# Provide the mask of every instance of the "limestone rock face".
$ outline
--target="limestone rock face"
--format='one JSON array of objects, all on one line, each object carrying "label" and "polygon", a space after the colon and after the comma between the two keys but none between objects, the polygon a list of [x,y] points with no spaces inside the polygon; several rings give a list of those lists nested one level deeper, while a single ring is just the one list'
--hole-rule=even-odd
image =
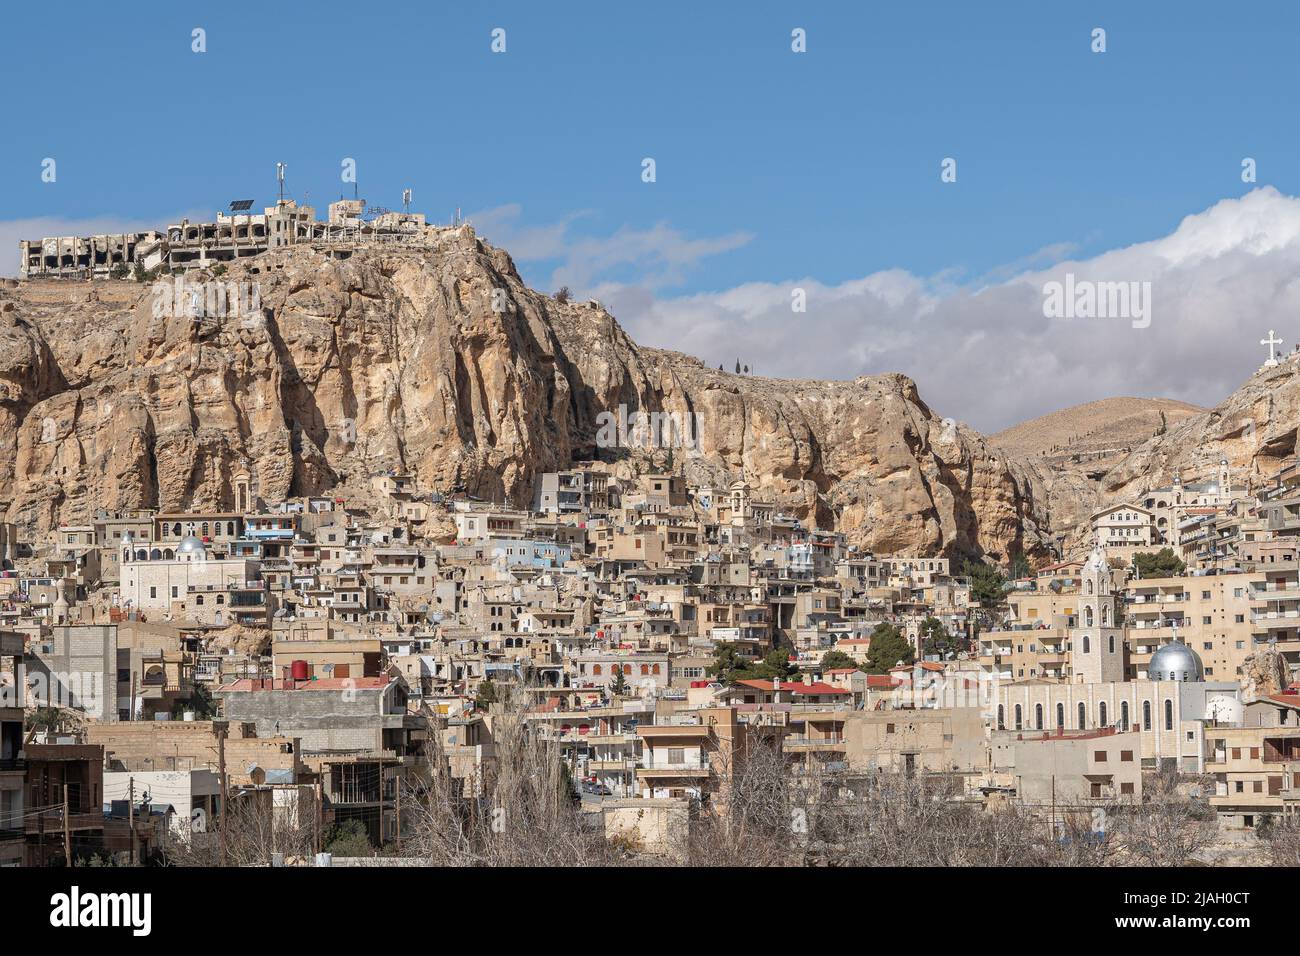
[{"label": "limestone rock face", "polygon": [[1253,700],[1284,693],[1289,685],[1289,669],[1282,654],[1272,649],[1262,649],[1244,659],[1243,666],[1243,682],[1246,686],[1246,700]]},{"label": "limestone rock face", "polygon": [[[841,530],[877,552],[1045,554],[1049,537],[1048,476],[1007,458],[967,428],[933,414],[904,375],[870,376],[850,382],[785,381],[727,374],[679,353],[638,347],[598,303],[561,303],[526,288],[506,252],[484,244],[468,226],[444,231],[435,249],[421,252],[369,250],[339,261],[305,248],[290,248],[234,264],[220,277],[198,272],[156,288],[123,281],[85,284],[28,282],[0,289],[0,420],[9,445],[0,456],[0,498],[9,519],[34,532],[91,518],[96,509],[232,507],[234,472],[246,466],[263,499],[357,489],[382,468],[409,470],[424,487],[528,504],[535,474],[599,456],[620,474],[668,465],[669,452],[597,448],[602,413],[626,409],[695,415],[699,448],[671,452],[691,479],[721,483],[740,476],[786,512]],[[204,282],[219,283],[245,311],[221,308]],[[207,315],[187,316],[196,287]]]},{"label": "limestone rock face", "polygon": [[1228,460],[1233,488],[1242,493],[1260,491],[1297,452],[1297,432],[1300,427],[1300,356],[1294,353],[1275,367],[1262,369],[1215,408],[1189,416],[1139,444],[1112,466],[1096,474],[1086,475],[1079,470],[1049,469],[1032,460],[1025,463],[1044,493],[1053,531],[1072,543],[1080,544],[1087,535],[1089,515],[1099,507],[1123,501],[1140,501],[1148,489],[1169,485],[1177,474],[1186,484],[1216,479],[1221,460]]}]

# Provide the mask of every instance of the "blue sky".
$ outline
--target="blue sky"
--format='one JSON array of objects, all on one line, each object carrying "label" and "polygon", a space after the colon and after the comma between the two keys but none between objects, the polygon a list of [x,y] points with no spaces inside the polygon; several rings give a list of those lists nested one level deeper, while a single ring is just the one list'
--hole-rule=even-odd
[{"label": "blue sky", "polygon": [[[1243,156],[1257,160],[1259,181],[1290,197],[1300,191],[1300,144],[1294,64],[1300,14],[1296,4],[1126,3],[553,3],[234,3],[87,5],[74,11],[12,4],[0,39],[0,74],[12,100],[0,155],[0,224],[41,220],[164,223],[182,213],[210,214],[234,198],[274,199],[274,164],[285,161],[291,194],[321,207],[341,193],[340,160],[356,158],[363,197],[395,207],[405,185],[415,189],[415,206],[444,222],[458,206],[514,254],[526,279],[546,291],[563,282],[622,301],[630,328],[655,303],[807,278],[831,287],[894,269],[936,285],[976,283],[1070,257],[1082,259],[1171,234],[1183,218],[1250,191],[1239,175]],[[957,158],[958,182],[940,183],[940,161]],[[791,53],[790,31],[806,28],[808,53]],[[490,31],[505,28],[507,53],[492,54]],[[1107,30],[1107,52],[1091,53],[1090,31]],[[207,53],[190,51],[194,27],[206,29]],[[56,183],[39,178],[45,156],[58,161]],[[642,158],[655,158],[657,182],[641,182]],[[827,367],[826,376],[881,370],[864,361],[859,368]]]}]

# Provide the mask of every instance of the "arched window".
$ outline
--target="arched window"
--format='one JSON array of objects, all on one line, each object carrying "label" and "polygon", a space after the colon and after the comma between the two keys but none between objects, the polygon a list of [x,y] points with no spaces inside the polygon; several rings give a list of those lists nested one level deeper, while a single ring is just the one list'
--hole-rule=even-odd
[{"label": "arched window", "polygon": [[1078,705],[1078,729],[1086,729],[1086,707],[1085,703],[1081,702]]},{"label": "arched window", "polygon": [[1064,703],[1058,702],[1056,706],[1056,725],[1058,729],[1064,729],[1065,723],[1065,714]]},{"label": "arched window", "polygon": [[1149,700],[1143,702],[1143,729],[1149,732],[1152,728],[1151,704]]},{"label": "arched window", "polygon": [[661,665],[658,663],[654,663],[651,668],[651,672],[654,674],[661,674]]},{"label": "arched window", "polygon": [[1099,703],[1099,708],[1098,727],[1107,727],[1107,706],[1104,701]]},{"label": "arched window", "polygon": [[598,675],[602,674],[602,666],[598,663],[593,665],[593,669],[592,671],[593,675]]},{"label": "arched window", "polygon": [[234,525],[234,521],[227,521],[227,535],[233,537],[235,533]]},{"label": "arched window", "polygon": [[1120,719],[1120,730],[1126,733],[1129,729],[1129,705],[1127,701],[1121,702]]},{"label": "arched window", "polygon": [[1020,704],[1016,704],[1014,708],[1014,729],[1018,730],[1022,729],[1022,708]]},{"label": "arched window", "polygon": [[1108,647],[1109,653],[1114,654],[1116,650],[1116,646],[1115,635],[1109,635],[1108,643]]},{"label": "arched window", "polygon": [[648,665],[643,663],[641,666],[641,673],[644,677],[649,674],[649,669]]},{"label": "arched window", "polygon": [[1005,710],[1004,705],[999,704],[997,708],[997,729],[1001,730],[1005,729]]},{"label": "arched window", "polygon": [[1085,613],[1084,615],[1086,627],[1092,627],[1094,622],[1094,613],[1091,605],[1085,606]]},{"label": "arched window", "polygon": [[1094,592],[1094,586],[1092,581],[1088,579],[1087,584],[1087,594],[1091,596]]},{"label": "arched window", "polygon": [[206,521],[201,524],[201,535],[205,538],[209,537],[209,525]]},{"label": "arched window", "polygon": [[1035,729],[1041,731],[1043,728],[1043,709],[1042,704],[1035,704]]},{"label": "arched window", "polygon": [[1110,621],[1109,616],[1109,606],[1103,605],[1102,609],[1101,620],[1102,626],[1109,626]]},{"label": "arched window", "polygon": [[1082,652],[1085,654],[1089,653],[1090,649],[1090,640],[1089,636],[1085,634],[1082,639]]},{"label": "arched window", "polygon": [[1165,730],[1173,730],[1173,713],[1172,700],[1167,698],[1164,703],[1165,725]]},{"label": "arched window", "polygon": [[629,664],[623,664],[623,670],[624,674],[630,675],[632,672],[632,666]]}]

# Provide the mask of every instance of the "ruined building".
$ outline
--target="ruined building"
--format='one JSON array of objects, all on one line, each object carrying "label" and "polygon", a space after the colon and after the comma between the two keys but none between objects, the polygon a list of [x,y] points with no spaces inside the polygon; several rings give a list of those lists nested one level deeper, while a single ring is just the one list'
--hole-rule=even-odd
[{"label": "ruined building", "polygon": [[363,218],[368,209],[363,199],[341,199],[329,205],[327,221],[317,221],[315,208],[283,198],[259,214],[235,211],[242,203],[232,203],[232,212],[217,212],[215,222],[193,223],[186,219],[168,226],[164,234],[156,231],[79,237],[52,237],[20,241],[20,275],[24,278],[107,278],[133,271],[137,265],[147,270],[184,271],[257,255],[282,246],[308,242],[338,258],[346,258],[352,248],[383,243],[418,245],[429,239],[430,229],[423,214],[371,209],[371,218]]}]

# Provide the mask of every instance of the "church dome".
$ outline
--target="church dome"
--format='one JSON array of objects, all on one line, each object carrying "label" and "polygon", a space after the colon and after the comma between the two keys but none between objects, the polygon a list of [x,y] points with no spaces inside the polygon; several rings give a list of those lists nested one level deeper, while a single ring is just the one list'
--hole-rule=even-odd
[{"label": "church dome", "polygon": [[202,555],[206,553],[206,547],[201,539],[195,536],[191,535],[182,539],[177,549],[178,555],[184,555],[193,554]]},{"label": "church dome", "polygon": [[1148,677],[1154,681],[1162,680],[1183,682],[1190,681],[1199,681],[1203,679],[1203,664],[1198,654],[1187,645],[1176,639],[1156,649],[1148,666]]}]

